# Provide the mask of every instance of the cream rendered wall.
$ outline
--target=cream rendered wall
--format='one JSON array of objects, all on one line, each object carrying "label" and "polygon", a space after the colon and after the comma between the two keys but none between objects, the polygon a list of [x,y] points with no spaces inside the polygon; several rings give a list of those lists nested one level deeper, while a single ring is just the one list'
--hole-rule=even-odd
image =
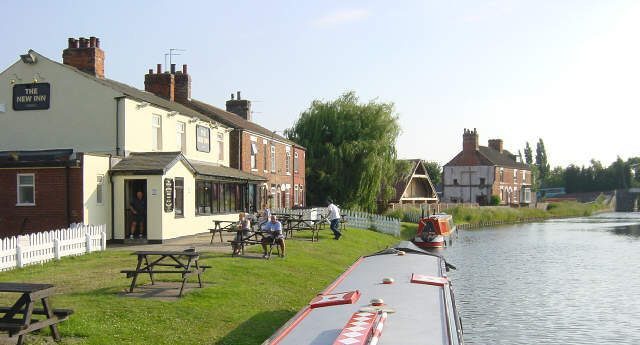
[{"label": "cream rendered wall", "polygon": [[[79,72],[75,72],[69,67],[59,65],[37,54],[37,63],[32,65],[18,61],[0,74],[0,104],[4,104],[5,111],[0,113],[0,150],[34,150],[58,148],[71,148],[81,152],[96,152],[115,153],[115,139],[116,97],[122,95]],[[15,80],[17,84],[31,83],[34,77],[40,82],[49,83],[51,88],[50,108],[46,110],[36,110],[14,111],[12,106],[13,90],[10,80]]]},{"label": "cream rendered wall", "polygon": [[173,238],[206,232],[213,227],[213,220],[227,220],[234,221],[239,219],[237,213],[219,215],[203,216],[196,215],[195,210],[195,178],[189,170],[182,163],[178,163],[169,170],[162,179],[180,177],[184,178],[184,217],[176,218],[174,211],[170,212],[164,212],[164,208],[161,209],[162,215],[163,235],[163,239]]},{"label": "cream rendered wall", "polygon": [[[96,225],[103,224],[107,224],[107,239],[111,239],[111,186],[109,180],[109,156],[85,154],[83,156],[83,195],[84,223]],[[97,203],[97,175],[103,175],[102,194],[102,204]]]},{"label": "cream rendered wall", "polygon": [[[490,166],[449,166],[444,168],[444,176],[443,180],[444,188],[442,202],[450,202],[452,197],[454,198],[461,199],[465,202],[476,202],[476,196],[483,195],[491,196],[491,187],[494,181],[494,168]],[[480,183],[480,178],[485,178],[485,187],[477,187]],[[458,180],[458,186],[454,186],[454,179]]]},{"label": "cream rendered wall", "polygon": [[[154,152],[152,134],[152,121],[153,115],[159,115],[161,119],[162,137],[162,146],[160,151],[179,151],[176,126],[178,121],[185,123],[186,145],[186,151],[185,158],[220,164],[229,167],[228,147],[229,143],[229,132],[226,127],[210,128],[210,152],[201,152],[196,150],[196,125],[209,127],[209,123],[201,120],[193,121],[191,117],[179,113],[175,115],[169,115],[170,111],[153,105],[148,105],[139,109],[141,102],[133,99],[125,99],[124,104],[124,138],[123,147],[126,152]],[[226,150],[224,160],[218,160],[218,152],[217,133],[222,133],[225,143]]]}]

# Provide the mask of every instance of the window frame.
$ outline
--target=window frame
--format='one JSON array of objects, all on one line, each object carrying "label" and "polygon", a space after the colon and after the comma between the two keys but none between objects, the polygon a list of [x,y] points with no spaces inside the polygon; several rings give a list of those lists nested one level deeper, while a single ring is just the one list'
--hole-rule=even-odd
[{"label": "window frame", "polygon": [[225,150],[224,145],[224,136],[223,134],[218,132],[216,136],[216,137],[218,144],[218,160],[220,161],[224,161],[225,157],[224,150]]},{"label": "window frame", "polygon": [[294,150],[294,169],[294,173],[298,173],[299,171],[299,154],[298,152]]},{"label": "window frame", "polygon": [[181,121],[177,121],[176,124],[176,143],[181,153],[186,154],[187,147],[186,142],[186,123]]},{"label": "window frame", "polygon": [[257,169],[257,156],[258,152],[257,143],[252,141],[251,143],[250,141],[250,154],[251,152],[250,161],[250,167],[252,171],[258,170]]},{"label": "window frame", "polygon": [[99,205],[103,205],[104,203],[103,197],[104,197],[103,189],[104,183],[104,175],[102,174],[97,174],[96,179],[96,204]]},{"label": "window frame", "polygon": [[[174,177],[174,212],[175,218],[183,218],[184,216],[184,177]],[[177,201],[180,200],[180,202]]]},{"label": "window frame", "polygon": [[291,154],[290,147],[286,147],[285,150],[285,173],[288,175],[292,174],[291,173]]},{"label": "window frame", "polygon": [[[162,115],[152,114],[152,151],[162,151]],[[157,120],[157,124],[156,121],[154,121]]]},{"label": "window frame", "polygon": [[270,165],[271,170],[269,170],[273,173],[277,172],[276,171],[276,158],[275,145],[272,144],[270,150],[270,155],[271,167]]},{"label": "window frame", "polygon": [[[16,175],[16,206],[36,206],[36,201],[35,196],[36,188],[35,173],[20,173]],[[21,194],[21,187],[32,187],[32,198],[33,202],[21,202],[20,198]],[[32,183],[28,185],[24,184],[25,185],[21,184],[20,177],[29,175],[32,179]]]}]

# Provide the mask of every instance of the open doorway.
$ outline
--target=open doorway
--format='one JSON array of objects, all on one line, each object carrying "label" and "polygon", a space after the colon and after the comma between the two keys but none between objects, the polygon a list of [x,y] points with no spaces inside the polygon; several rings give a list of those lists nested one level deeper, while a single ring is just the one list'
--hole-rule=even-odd
[{"label": "open doorway", "polygon": [[[125,181],[125,198],[124,203],[125,207],[124,211],[125,223],[125,238],[146,238],[147,234],[147,181],[144,179],[129,179]],[[133,210],[137,209],[137,214],[134,214]]]}]

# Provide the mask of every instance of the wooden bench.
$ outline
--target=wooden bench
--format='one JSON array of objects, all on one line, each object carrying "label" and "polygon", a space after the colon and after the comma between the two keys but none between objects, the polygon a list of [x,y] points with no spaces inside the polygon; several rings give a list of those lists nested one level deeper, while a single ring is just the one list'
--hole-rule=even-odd
[{"label": "wooden bench", "polygon": [[[17,344],[22,345],[26,334],[46,327],[50,328],[52,336],[56,342],[62,340],[56,324],[68,319],[73,312],[71,309],[56,309],[52,308],[49,301],[49,297],[54,294],[54,286],[50,284],[14,283],[4,282],[0,284],[0,292],[20,293],[21,297],[10,307],[0,307],[0,313],[4,314],[0,321],[0,330],[8,332],[10,337],[18,336]],[[36,308],[34,304],[39,300],[42,304],[42,308]],[[31,318],[35,315],[45,316],[45,319]]]}]

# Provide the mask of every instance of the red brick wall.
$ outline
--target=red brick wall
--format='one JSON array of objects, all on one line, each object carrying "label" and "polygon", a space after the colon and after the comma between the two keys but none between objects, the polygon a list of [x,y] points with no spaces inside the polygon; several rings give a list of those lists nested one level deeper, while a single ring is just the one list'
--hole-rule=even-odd
[{"label": "red brick wall", "polygon": [[[242,142],[241,170],[262,176],[268,179],[267,183],[270,185],[280,185],[287,184],[291,185],[288,207],[293,207],[295,189],[292,187],[296,184],[304,184],[305,165],[304,162],[304,150],[291,146],[290,151],[290,173],[286,174],[286,145],[276,141],[272,141],[271,138],[267,138],[242,131]],[[256,166],[257,170],[253,171],[251,168],[251,136],[255,136],[257,139],[256,143],[258,150],[256,161]],[[270,155],[271,145],[275,145],[276,157],[276,172],[271,172],[271,160]],[[294,171],[294,163],[293,165],[294,153],[297,150],[299,154],[299,169],[297,175]],[[267,153],[267,165],[265,170],[264,159],[265,151],[263,141],[268,140],[266,155]],[[237,143],[233,141],[229,144],[233,147]],[[232,150],[237,155],[237,151]]]},{"label": "red brick wall", "polygon": [[[502,183],[500,177],[500,167],[495,167],[495,181],[492,187],[492,195],[496,195],[502,197],[500,186],[502,186],[506,188],[511,187],[512,189],[517,188],[517,199],[520,203],[520,192],[523,186],[529,186],[532,184],[531,175],[531,171],[526,171],[526,180],[523,185],[522,174],[522,170],[518,169],[517,174],[517,181],[514,182],[513,174],[515,169],[511,168],[503,168],[503,178]],[[501,203],[506,203],[506,200],[501,200]]]},{"label": "red brick wall", "polygon": [[[69,223],[83,222],[82,182],[82,168],[26,168],[24,169],[0,169],[0,194],[0,236],[4,237],[13,235],[31,233],[68,227]],[[16,206],[17,198],[17,177],[18,173],[33,173],[35,177],[35,206]],[[68,170],[69,176],[69,198],[70,210],[67,216],[66,183],[67,179],[66,174]]]}]

